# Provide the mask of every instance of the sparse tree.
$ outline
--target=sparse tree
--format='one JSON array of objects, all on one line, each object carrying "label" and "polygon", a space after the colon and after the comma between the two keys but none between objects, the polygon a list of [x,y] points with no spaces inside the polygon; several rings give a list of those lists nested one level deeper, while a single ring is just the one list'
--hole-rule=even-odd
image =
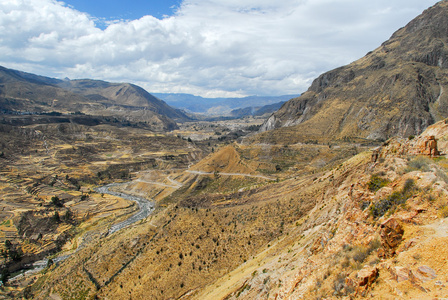
[{"label": "sparse tree", "polygon": [[52,266],[54,263],[54,262],[51,258],[49,259],[48,259],[46,267],[48,268]]},{"label": "sparse tree", "polygon": [[64,215],[64,219],[66,222],[70,221],[70,220],[72,216],[72,214],[70,210],[67,210]]},{"label": "sparse tree", "polygon": [[3,284],[6,284],[9,278],[10,274],[9,270],[6,268],[4,268],[1,272],[0,277],[1,277],[0,279]]},{"label": "sparse tree", "polygon": [[12,246],[11,242],[9,241],[11,240],[5,240],[5,243],[4,241],[6,249],[9,250]]},{"label": "sparse tree", "polygon": [[59,223],[60,221],[60,217],[58,212],[56,211],[52,218],[52,221],[56,223]]},{"label": "sparse tree", "polygon": [[21,260],[23,256],[23,252],[22,252],[21,248],[17,248],[19,249],[11,249],[9,252],[9,256],[13,261],[17,261],[16,262]]},{"label": "sparse tree", "polygon": [[57,207],[62,207],[63,205],[62,201],[58,198],[60,197],[55,196],[54,195],[51,199],[52,204]]}]

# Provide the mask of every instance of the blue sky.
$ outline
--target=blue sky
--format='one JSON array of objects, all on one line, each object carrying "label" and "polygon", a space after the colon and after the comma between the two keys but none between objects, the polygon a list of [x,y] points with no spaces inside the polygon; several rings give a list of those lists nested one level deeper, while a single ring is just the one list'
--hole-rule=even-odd
[{"label": "blue sky", "polygon": [[[233,97],[253,95],[274,95],[297,94],[306,91],[314,79],[324,72],[351,63],[378,47],[395,32],[436,2],[436,0],[377,0],[373,1],[345,0],[185,0],[151,1],[82,0],[0,0],[0,66],[57,78],[89,78],[117,82],[130,82],[141,86],[150,92],[188,93],[205,97]],[[172,10],[173,4],[178,9]]]},{"label": "blue sky", "polygon": [[[119,0],[62,0],[68,5],[79,11],[87,13],[93,17],[107,21],[125,19],[129,20],[138,19],[146,15],[151,15],[159,19],[173,15],[177,7],[179,7],[181,0],[131,0],[127,1]],[[98,26],[104,27],[104,25],[97,21]]]}]

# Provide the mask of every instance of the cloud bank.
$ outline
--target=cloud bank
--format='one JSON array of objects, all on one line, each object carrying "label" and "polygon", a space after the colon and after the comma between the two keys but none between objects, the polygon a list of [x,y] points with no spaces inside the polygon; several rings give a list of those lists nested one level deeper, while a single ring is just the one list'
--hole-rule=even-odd
[{"label": "cloud bank", "polygon": [[377,47],[397,30],[437,1],[433,0],[379,0],[375,1],[337,0],[184,0],[174,16],[158,19],[151,16],[145,16],[137,20],[119,20],[112,22],[103,30],[97,27],[93,16],[77,11],[60,1],[50,0],[2,0],[0,4],[0,65],[51,77],[90,78],[119,82],[131,82],[139,85],[151,92],[181,92],[210,97],[295,94],[304,92],[318,75],[333,68],[350,63]]}]

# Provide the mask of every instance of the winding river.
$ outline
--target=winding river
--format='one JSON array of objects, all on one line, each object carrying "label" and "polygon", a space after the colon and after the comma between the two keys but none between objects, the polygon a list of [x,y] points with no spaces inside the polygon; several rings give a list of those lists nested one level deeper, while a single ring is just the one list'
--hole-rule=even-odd
[{"label": "winding river", "polygon": [[[124,199],[136,202],[139,208],[139,210],[131,216],[125,220],[119,223],[112,225],[108,231],[108,235],[111,234],[143,219],[150,215],[150,214],[154,209],[154,203],[144,198],[135,196],[128,194],[120,192],[111,191],[110,188],[118,186],[128,184],[126,183],[112,183],[101,187],[95,188],[95,191],[99,193],[109,194],[115,196],[120,197]],[[44,258],[43,260],[37,261],[32,264],[31,269],[10,279],[13,280],[18,279],[26,274],[36,273],[44,269],[47,265],[49,260]],[[57,263],[62,261],[69,257],[72,254],[65,255],[59,256],[53,259],[53,262]],[[80,244],[76,251],[82,248]]]},{"label": "winding river", "polygon": [[95,189],[96,192],[101,193],[108,194],[119,197],[136,202],[139,207],[139,211],[131,216],[127,219],[121,222],[114,225],[110,228],[108,233],[111,234],[134,223],[147,217],[154,209],[154,203],[147,200],[147,199],[119,192],[111,191],[109,188],[122,185],[126,183],[112,183]]}]

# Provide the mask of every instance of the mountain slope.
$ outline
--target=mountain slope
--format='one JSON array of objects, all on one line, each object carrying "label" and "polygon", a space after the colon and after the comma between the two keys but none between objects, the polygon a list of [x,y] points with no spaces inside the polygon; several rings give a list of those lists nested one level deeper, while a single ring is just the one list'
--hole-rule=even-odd
[{"label": "mountain slope", "polygon": [[88,104],[88,99],[76,94],[53,85],[59,80],[39,76],[14,70],[0,67],[0,100],[1,108],[5,110],[19,111],[40,112],[53,110],[63,110],[63,108],[70,109],[74,111]]},{"label": "mountain slope", "polygon": [[127,83],[112,83],[96,80],[85,79],[81,80],[72,80],[59,82],[58,86],[75,93],[80,94],[93,101],[110,105],[118,105],[134,107],[138,107],[153,111],[167,117],[184,121],[188,119],[188,117],[180,111],[171,107],[163,101],[155,97],[140,87]]},{"label": "mountain slope", "polygon": [[287,234],[273,242],[248,261],[197,293],[191,299],[397,299],[434,299],[448,296],[445,283],[448,279],[446,256],[448,252],[448,208],[447,203],[448,181],[446,160],[442,158],[432,159],[422,156],[422,146],[429,136],[434,136],[438,140],[439,150],[445,154],[448,150],[448,119],[430,126],[421,136],[414,139],[393,138],[378,149],[379,160],[372,160],[370,152],[361,153],[333,169],[316,176],[312,185],[322,184],[324,188],[316,199],[315,206],[306,216],[290,226]]},{"label": "mountain slope", "polygon": [[319,76],[302,96],[289,101],[263,124],[261,131],[266,131],[277,128],[283,128],[279,131],[262,135],[259,139],[274,142],[289,136],[296,141],[307,139],[323,139],[355,137],[384,140],[393,135],[407,136],[421,133],[428,125],[448,116],[448,98],[444,91],[448,90],[448,83],[446,79],[448,74],[448,1],[443,1],[430,8],[403,28],[394,33],[390,39],[364,57],[348,65],[333,70]]},{"label": "mountain slope", "polygon": [[239,118],[247,116],[262,116],[266,114],[271,114],[279,109],[285,102],[281,101],[283,102],[280,102],[263,106],[257,106],[255,107],[253,106],[232,110],[230,114],[234,117],[239,117]]},{"label": "mountain slope", "polygon": [[81,112],[93,116],[117,117],[122,122],[142,122],[156,130],[171,130],[178,127],[173,120],[186,121],[188,117],[180,111],[171,107],[164,102],[156,98],[138,86],[125,83],[111,83],[94,80],[71,80],[64,81],[0,67],[0,107],[4,113],[35,114],[52,112],[67,113]]}]

